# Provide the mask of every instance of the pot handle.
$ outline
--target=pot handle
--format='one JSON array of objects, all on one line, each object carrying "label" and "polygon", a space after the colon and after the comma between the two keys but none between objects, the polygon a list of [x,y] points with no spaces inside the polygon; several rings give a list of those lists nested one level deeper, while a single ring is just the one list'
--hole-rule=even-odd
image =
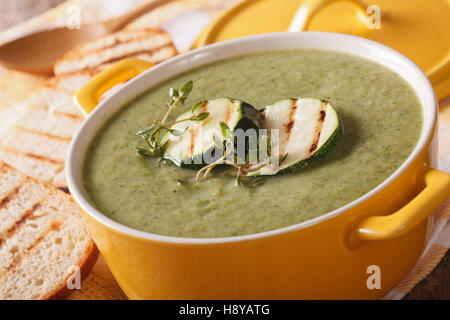
[{"label": "pot handle", "polygon": [[356,247],[364,241],[375,240],[384,240],[391,239],[402,236],[418,225],[424,219],[441,203],[450,195],[450,174],[433,168],[427,168],[425,175],[425,188],[412,200],[402,208],[393,214],[385,216],[373,216],[365,218],[356,225],[350,235],[350,242],[351,246]]},{"label": "pot handle", "polygon": [[138,59],[125,59],[113,65],[109,68],[103,71],[94,77],[86,84],[78,90],[75,96],[75,103],[83,115],[86,116],[98,105],[100,97],[108,90],[120,83],[127,81],[145,71],[154,65],[152,63]]},{"label": "pot handle", "polygon": [[355,7],[358,19],[365,23],[368,16],[366,10],[367,6],[359,0],[306,0],[299,8],[296,13],[292,21],[288,31],[293,32],[304,31],[307,29],[310,22],[316,13],[321,9],[335,2],[344,1],[352,3]]}]

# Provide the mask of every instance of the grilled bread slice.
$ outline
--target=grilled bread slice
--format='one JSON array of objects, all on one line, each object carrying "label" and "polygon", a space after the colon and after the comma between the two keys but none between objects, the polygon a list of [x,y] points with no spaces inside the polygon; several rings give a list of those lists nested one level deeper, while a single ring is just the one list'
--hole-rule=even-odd
[{"label": "grilled bread slice", "polygon": [[58,90],[69,93],[73,95],[94,76],[96,73],[89,70],[87,71],[77,72],[69,74],[64,74],[57,76],[51,78],[46,81],[44,85],[49,88]]},{"label": "grilled bread slice", "polygon": [[113,63],[125,58],[140,58],[153,63],[158,63],[176,55],[177,53],[169,34],[161,30],[151,29],[142,29],[138,30],[120,31],[102,38],[95,40],[77,47],[66,54],[54,65],[54,72],[56,76],[89,72],[96,73],[106,68]]},{"label": "grilled bread slice", "polygon": [[98,253],[94,243],[88,233],[77,206],[69,196],[53,187],[26,176],[4,163],[0,162],[0,299],[47,299],[62,298],[68,295],[71,291],[66,282],[73,284],[74,272],[80,272],[81,280],[85,278],[95,262]]},{"label": "grilled bread slice", "polygon": [[122,58],[135,57],[157,63],[176,55],[176,51],[169,35],[161,30],[142,29],[144,30],[122,31],[83,45],[71,51],[55,65],[56,76],[46,83],[45,87],[35,94],[16,122],[13,129],[3,138],[0,147],[0,159],[19,170],[30,176],[52,184],[62,190],[67,191],[64,168],[65,155],[72,138],[83,119],[73,102],[73,94],[96,74]]},{"label": "grilled bread slice", "polygon": [[83,119],[74,105],[71,94],[60,90],[50,89],[44,89],[35,96],[30,104],[25,107],[13,126],[3,138],[0,147],[0,159],[15,168],[32,177],[53,185],[68,193],[64,170],[66,153],[72,138],[81,124]]}]

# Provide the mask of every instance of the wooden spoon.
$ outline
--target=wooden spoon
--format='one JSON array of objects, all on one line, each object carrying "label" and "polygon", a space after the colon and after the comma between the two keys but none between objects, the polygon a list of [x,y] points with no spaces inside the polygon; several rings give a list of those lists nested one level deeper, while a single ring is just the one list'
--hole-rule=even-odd
[{"label": "wooden spoon", "polygon": [[101,37],[118,30],[136,18],[150,10],[174,0],[155,0],[145,3],[119,17],[98,23],[82,25],[81,29],[71,29],[63,27],[35,33],[15,40],[0,46],[0,64],[13,69],[27,72],[51,75],[53,72],[53,65],[61,56],[69,50],[82,43]]}]

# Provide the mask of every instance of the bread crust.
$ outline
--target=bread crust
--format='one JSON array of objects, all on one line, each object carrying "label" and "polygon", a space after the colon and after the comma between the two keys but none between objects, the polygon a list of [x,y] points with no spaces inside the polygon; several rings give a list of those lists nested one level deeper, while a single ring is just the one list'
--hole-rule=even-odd
[{"label": "bread crust", "polygon": [[[25,179],[41,185],[48,189],[50,194],[60,193],[61,197],[70,197],[65,179],[64,170],[65,151],[76,129],[76,123],[83,121],[72,101],[71,97],[85,82],[117,61],[126,58],[137,58],[157,63],[164,61],[174,56],[178,53],[169,34],[163,30],[143,28],[138,30],[127,30],[118,32],[92,42],[84,44],[72,50],[62,57],[54,66],[56,76],[41,84],[34,96],[24,110],[28,111],[29,119],[26,112],[16,120],[6,136],[0,144],[0,169],[12,170],[23,175]],[[88,277],[99,255],[96,245],[92,239],[82,238],[86,251],[72,260],[80,267],[82,281]],[[74,292],[66,284],[68,277],[61,283],[56,285],[52,284],[51,292],[46,292],[38,298],[52,300],[65,298]],[[77,69],[76,63],[91,54],[95,57]],[[79,232],[83,236],[90,237],[87,230]],[[17,296],[27,295],[21,291],[8,291],[15,292]],[[6,181],[2,187],[8,188],[12,186]],[[67,68],[71,72],[65,72],[64,63]],[[79,218],[83,218],[77,207]],[[26,278],[19,276],[18,282]],[[27,239],[34,239],[25,233]],[[13,284],[16,278],[10,278]],[[71,63],[75,63],[75,67],[71,67]],[[77,225],[76,219],[71,221]],[[18,214],[23,211],[15,210]],[[32,117],[32,112],[37,117]],[[61,125],[65,131],[61,131]]]},{"label": "bread crust", "polygon": [[[70,210],[63,214],[71,215],[81,222],[77,228],[81,225],[85,225],[81,211],[69,195],[49,184],[41,182],[36,179],[27,176],[5,163],[0,161],[0,177],[11,175],[16,177],[16,183],[10,185],[6,184],[7,188],[2,192],[6,195],[2,197],[2,207],[8,206],[13,201],[17,201],[16,197],[20,194],[22,186],[32,183],[35,186],[41,186],[40,192],[38,196],[39,200],[33,208],[40,209],[47,198],[52,197],[56,199],[62,199],[70,202]],[[90,239],[84,244],[85,248],[84,252],[76,258],[73,264],[80,268],[81,276],[82,281],[87,278],[93,267],[98,257],[99,253],[96,246],[89,233],[86,227],[77,230]],[[74,292],[67,287],[67,279],[72,275],[68,275],[59,285],[53,286],[52,292],[47,292],[38,298],[44,300],[49,299],[62,299]],[[20,219],[16,222],[14,229],[11,231],[16,231],[28,218],[32,218],[32,210],[30,213],[22,215]],[[7,277],[9,272],[14,272],[15,265],[13,263],[12,268],[9,265],[5,270],[3,275]],[[30,247],[24,251],[24,255],[30,254]],[[15,236],[15,232],[10,232],[11,236]],[[42,235],[36,239],[42,239]],[[0,242],[6,241],[7,237]],[[62,269],[68,266],[61,266]]]},{"label": "bread crust", "polygon": [[[99,256],[99,252],[93,240],[92,239],[90,245],[87,250],[86,257],[79,266],[80,267],[81,277],[82,282],[87,278],[96,262]],[[71,294],[73,293],[74,289],[69,289],[66,284],[67,278],[59,287],[42,298],[42,300],[59,300],[67,298]]]},{"label": "bread crust", "polygon": [[[80,268],[81,278],[82,282],[87,278],[96,262],[99,256],[99,252],[94,241],[91,239],[90,243],[85,253],[85,257],[78,266]],[[53,292],[49,292],[47,295],[42,298],[42,300],[59,300],[64,299],[70,295],[74,290],[67,287],[67,281],[70,275],[65,279],[64,283],[61,283],[59,287],[54,290]],[[56,192],[64,192],[66,191],[56,190]],[[84,219],[83,218],[80,212],[80,219]],[[71,197],[71,202],[74,202]],[[87,236],[91,236],[88,233]]]}]

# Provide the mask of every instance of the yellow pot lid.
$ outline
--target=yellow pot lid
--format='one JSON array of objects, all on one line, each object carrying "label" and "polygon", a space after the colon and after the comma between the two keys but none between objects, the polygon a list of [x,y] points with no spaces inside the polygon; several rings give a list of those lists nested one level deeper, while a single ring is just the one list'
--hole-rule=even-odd
[{"label": "yellow pot lid", "polygon": [[[194,46],[198,47],[225,40],[256,34],[287,31],[295,16],[299,30],[336,32],[351,34],[374,40],[389,46],[409,57],[427,74],[434,86],[437,95],[440,100],[450,94],[450,0],[370,0],[366,5],[363,1],[369,0],[247,0],[229,9],[212,22],[202,33]],[[302,4],[303,8],[300,13],[295,15]]]}]

